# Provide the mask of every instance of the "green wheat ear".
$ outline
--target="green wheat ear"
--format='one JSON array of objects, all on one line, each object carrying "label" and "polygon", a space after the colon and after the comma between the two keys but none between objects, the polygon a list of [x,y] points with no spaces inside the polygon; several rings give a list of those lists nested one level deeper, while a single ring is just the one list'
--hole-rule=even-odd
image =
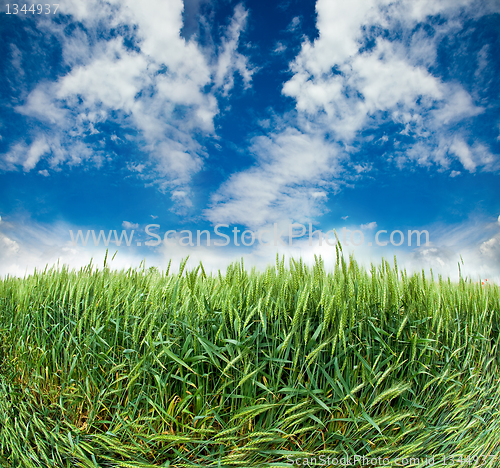
[{"label": "green wheat ear", "polygon": [[0,464],[10,467],[94,466],[285,466],[288,456],[300,457],[323,453],[339,459],[348,452],[389,458],[431,456],[484,457],[484,466],[497,467],[500,454],[500,401],[498,337],[499,333],[500,295],[498,284],[486,287],[463,280],[455,283],[432,272],[410,274],[394,260],[393,267],[386,259],[366,270],[351,255],[346,261],[340,243],[336,247],[337,257],[330,264],[318,255],[310,267],[303,259],[279,258],[263,272],[245,269],[242,260],[213,275],[200,263],[190,270],[184,258],[177,274],[171,274],[171,261],[164,272],[144,268],[114,271],[108,267],[106,254],[102,271],[91,264],[77,271],[62,267],[47,268],[21,279],[9,276],[0,280]]}]

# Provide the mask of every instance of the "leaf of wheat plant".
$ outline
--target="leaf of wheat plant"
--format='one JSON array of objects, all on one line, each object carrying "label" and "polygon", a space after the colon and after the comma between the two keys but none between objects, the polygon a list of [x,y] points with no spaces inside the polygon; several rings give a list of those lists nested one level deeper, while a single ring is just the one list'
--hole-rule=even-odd
[{"label": "leaf of wheat plant", "polygon": [[410,274],[385,260],[367,271],[337,248],[338,256],[330,265],[319,256],[311,268],[303,260],[280,257],[264,271],[246,270],[242,262],[229,264],[225,272],[207,274],[202,264],[189,271],[184,259],[177,274],[144,268],[115,271],[90,265],[79,270],[52,267],[22,278],[8,276],[0,281],[0,465],[7,467],[185,467],[290,466],[290,460],[307,457],[359,455],[392,459],[400,456],[433,457],[453,456],[455,460],[474,460],[478,466],[499,467],[500,447],[499,323],[500,299],[499,286],[490,282],[487,287],[461,279],[458,283],[423,273]]}]

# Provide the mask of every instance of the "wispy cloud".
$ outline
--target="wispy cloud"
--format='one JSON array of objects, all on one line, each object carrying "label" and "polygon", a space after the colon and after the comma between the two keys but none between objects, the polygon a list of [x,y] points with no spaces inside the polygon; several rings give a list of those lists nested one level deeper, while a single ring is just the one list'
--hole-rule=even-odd
[{"label": "wispy cloud", "polygon": [[280,54],[286,51],[287,47],[283,42],[279,41],[278,41],[275,46],[274,50],[272,51],[276,54]]},{"label": "wispy cloud", "polygon": [[336,148],[327,144],[322,134],[305,133],[290,127],[281,132],[273,133],[255,138],[250,151],[256,155],[257,160],[255,166],[245,171],[232,175],[212,198],[212,205],[205,214],[212,223],[240,223],[254,228],[278,221],[293,220],[301,223],[310,222],[320,214],[319,206],[327,199],[325,190],[318,190],[321,186],[328,187],[329,192],[332,187],[331,178],[339,171]]},{"label": "wispy cloud", "polygon": [[301,18],[298,16],[297,16],[293,18],[287,28],[287,31],[291,32],[295,31],[299,27],[301,22]]},{"label": "wispy cloud", "polygon": [[43,136],[39,136],[29,147],[22,143],[18,143],[11,148],[11,149],[0,162],[0,168],[4,170],[14,170],[17,166],[21,166],[26,173],[34,168],[43,155],[47,154],[50,150],[50,148]]},{"label": "wispy cloud", "polygon": [[241,32],[245,29],[247,21],[248,13],[242,5],[238,5],[235,9],[233,17],[227,29],[226,34],[222,41],[221,50],[218,56],[214,80],[215,86],[222,90],[223,95],[227,96],[229,92],[234,86],[234,75],[237,73],[242,77],[245,87],[249,87],[254,71],[250,65],[248,58],[237,51]]},{"label": "wispy cloud", "polygon": [[360,228],[363,230],[372,230],[376,228],[377,227],[377,223],[375,222],[371,222],[366,224],[361,224]]},{"label": "wispy cloud", "polygon": [[128,229],[137,229],[139,228],[139,224],[138,223],[134,223],[127,221],[123,221],[122,226],[123,228]]}]

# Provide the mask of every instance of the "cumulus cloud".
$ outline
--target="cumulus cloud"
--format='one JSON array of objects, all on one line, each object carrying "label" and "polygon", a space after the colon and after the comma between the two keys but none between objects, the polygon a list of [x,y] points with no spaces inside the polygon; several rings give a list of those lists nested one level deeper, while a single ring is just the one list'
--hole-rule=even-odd
[{"label": "cumulus cloud", "polygon": [[146,7],[134,1],[69,0],[60,6],[61,10],[75,26],[71,31],[64,25],[43,17],[37,24],[40,29],[56,37],[62,46],[62,56],[68,71],[56,81],[40,83],[15,110],[26,117],[36,120],[50,128],[50,137],[30,143],[22,141],[13,144],[7,153],[1,156],[3,170],[12,170],[21,167],[26,171],[32,170],[40,159],[47,158],[50,168],[60,170],[64,164],[76,165],[85,162],[100,165],[108,158],[95,143],[89,143],[88,137],[99,133],[100,124],[119,126],[146,156],[139,164],[129,160],[128,166],[146,180],[157,184],[164,190],[186,189],[194,174],[203,168],[206,152],[203,147],[203,138],[215,136],[214,119],[219,112],[218,95],[228,96],[234,86],[234,76],[240,74],[245,88],[249,87],[254,71],[247,57],[238,52],[241,34],[246,27],[247,12],[240,4],[236,8],[228,26],[221,30],[222,40],[219,48],[201,48],[195,36],[188,40],[182,36],[184,6],[182,0],[152,1]]},{"label": "cumulus cloud", "polygon": [[[439,13],[457,15],[466,3],[456,3],[454,8],[449,2],[402,2],[395,4],[383,1],[358,2],[356,9],[333,2],[319,0],[317,4],[319,37],[314,43],[306,41],[291,67],[295,75],[283,86],[283,93],[296,99],[296,109],[313,122],[321,121],[336,134],[337,139],[348,143],[357,137],[363,129],[390,122],[404,126],[402,133],[414,140],[407,145],[409,157],[402,154],[398,161],[400,166],[405,162],[416,162],[423,165],[434,164],[445,167],[450,163],[447,154],[457,157],[457,146],[449,126],[458,121],[478,116],[484,109],[475,105],[469,93],[456,83],[446,83],[431,73],[429,63],[424,63],[420,57],[435,57],[439,39],[452,28],[462,24],[457,21],[448,21],[441,29],[437,26],[434,36],[411,35],[412,28],[425,16]],[[373,37],[373,46],[365,50],[362,45],[369,27],[390,29],[400,27],[402,20],[404,29],[401,39],[393,35],[389,39],[381,36]],[[476,165],[460,150],[459,160],[466,170],[475,171]],[[405,40],[405,34],[411,36],[411,40]],[[480,161],[483,166],[491,163]]]},{"label": "cumulus cloud", "polygon": [[[311,201],[307,194],[326,187],[335,192],[339,186],[362,177],[372,169],[374,160],[351,162],[353,157],[363,145],[370,145],[372,136],[362,134],[389,125],[400,127],[390,154],[384,154],[384,161],[402,170],[415,165],[442,170],[449,169],[453,161],[459,161],[464,172],[495,171],[500,170],[500,160],[485,144],[474,138],[463,125],[459,135],[454,125],[469,121],[484,112],[467,91],[456,81],[446,82],[434,74],[438,45],[442,39],[463,27],[463,8],[473,15],[487,14],[491,9],[466,0],[450,1],[407,0],[395,3],[390,0],[354,0],[348,3],[318,0],[316,4],[318,37],[312,42],[305,37],[300,52],[290,64],[292,76],[283,86],[282,94],[295,100],[295,114],[287,114],[266,137],[253,138],[251,150],[257,160],[252,167],[234,175],[219,188],[206,215],[211,222],[240,222],[247,225],[264,224],[282,219],[306,220],[324,213],[325,209],[318,199]],[[433,22],[431,29],[417,28],[419,23],[438,15],[447,21]]]},{"label": "cumulus cloud", "polygon": [[26,102],[21,106],[17,106],[16,110],[20,113],[28,116],[35,117],[45,122],[58,125],[63,125],[68,112],[56,104],[50,94],[50,86],[46,84],[40,85],[28,95]]}]

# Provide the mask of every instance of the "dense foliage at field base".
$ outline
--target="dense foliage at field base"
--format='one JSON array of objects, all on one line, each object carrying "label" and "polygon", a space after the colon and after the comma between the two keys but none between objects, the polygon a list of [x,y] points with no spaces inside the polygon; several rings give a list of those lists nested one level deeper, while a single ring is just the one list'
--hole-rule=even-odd
[{"label": "dense foliage at field base", "polygon": [[368,272],[340,255],[328,273],[320,258],[312,269],[292,259],[287,269],[282,259],[262,273],[246,271],[241,263],[230,265],[225,273],[207,276],[201,265],[195,271],[172,274],[145,269],[121,271],[88,267],[77,272],[65,268],[47,270],[22,279],[8,277],[0,282],[0,459],[3,467],[122,467],[177,466],[182,467],[287,466],[287,460],[320,455],[340,458],[345,455],[437,457],[445,455],[480,457],[485,466],[498,467],[500,462],[500,430],[499,339],[500,293],[498,285],[481,286],[462,279],[458,284],[399,271],[385,262]]}]

